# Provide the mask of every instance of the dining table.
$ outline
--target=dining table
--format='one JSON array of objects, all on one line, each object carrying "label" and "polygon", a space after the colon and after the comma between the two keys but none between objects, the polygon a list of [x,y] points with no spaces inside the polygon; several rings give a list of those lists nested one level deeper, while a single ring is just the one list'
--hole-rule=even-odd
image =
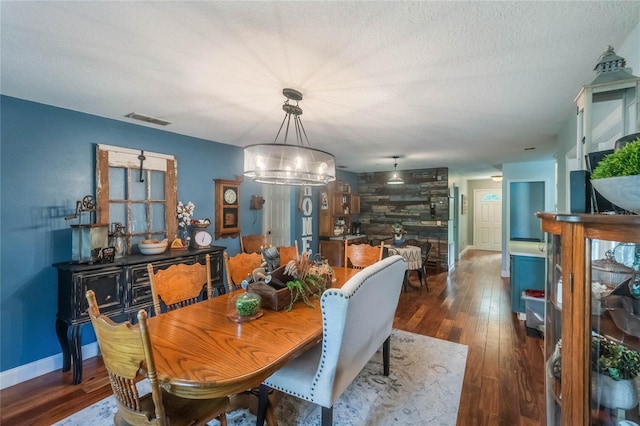
[{"label": "dining table", "polygon": [[[235,322],[227,316],[229,300],[245,290],[238,290],[152,317],[148,319],[148,326],[154,354],[157,377],[162,388],[172,394],[186,398],[199,399],[232,396],[259,385],[269,376],[290,361],[322,341],[322,314],[318,299],[311,299],[316,308],[309,307],[302,301],[296,302],[291,311],[284,310],[276,311],[264,309],[259,318],[244,322]],[[359,271],[351,268],[334,267],[334,279],[330,287],[340,287]]]},{"label": "dining table", "polygon": [[404,284],[416,288],[415,286],[411,285],[408,274],[413,270],[418,271],[420,277],[422,280],[422,247],[410,245],[391,245],[387,247],[388,251],[388,255],[400,255],[406,260],[406,270],[404,280]]}]

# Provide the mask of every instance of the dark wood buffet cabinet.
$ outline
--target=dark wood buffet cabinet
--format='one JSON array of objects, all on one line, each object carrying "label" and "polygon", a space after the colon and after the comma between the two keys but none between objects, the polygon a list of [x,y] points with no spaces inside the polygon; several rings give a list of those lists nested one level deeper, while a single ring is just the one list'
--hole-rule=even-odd
[{"label": "dark wood buffet cabinet", "polygon": [[100,311],[116,321],[128,320],[134,323],[139,310],[144,309],[153,315],[153,305],[147,269],[147,264],[152,263],[155,269],[165,269],[172,265],[180,263],[191,264],[198,262],[204,264],[206,254],[210,254],[212,284],[217,295],[225,293],[222,264],[224,247],[214,246],[210,248],[169,251],[155,255],[132,255],[117,259],[112,263],[79,264],[67,262],[57,263],[53,265],[58,271],[58,309],[56,323],[56,333],[62,349],[63,363],[62,371],[69,371],[73,366],[73,385],[82,382],[82,366],[81,335],[82,325],[90,321],[87,311],[88,306],[85,296],[86,290],[94,290]]}]

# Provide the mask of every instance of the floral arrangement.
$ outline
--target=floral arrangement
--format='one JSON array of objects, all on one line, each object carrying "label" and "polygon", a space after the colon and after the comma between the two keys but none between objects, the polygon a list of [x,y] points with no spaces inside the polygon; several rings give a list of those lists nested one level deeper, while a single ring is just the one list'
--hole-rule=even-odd
[{"label": "floral arrangement", "polygon": [[193,203],[189,201],[185,206],[180,200],[177,205],[177,209],[178,227],[183,228],[190,224],[190,219],[194,212],[195,207]]},{"label": "floral arrangement", "polygon": [[614,380],[624,380],[636,378],[640,373],[640,353],[601,336],[592,336],[591,343],[591,354],[592,370],[611,377]]},{"label": "floral arrangement", "polygon": [[291,292],[291,301],[287,309],[289,312],[293,307],[294,302],[301,299],[309,306],[315,308],[315,305],[311,302],[310,298],[314,297],[318,299],[327,288],[327,279],[318,273],[322,272],[311,260],[308,252],[303,252],[299,257],[288,262],[284,269],[284,273],[295,279],[286,283],[287,287]]}]

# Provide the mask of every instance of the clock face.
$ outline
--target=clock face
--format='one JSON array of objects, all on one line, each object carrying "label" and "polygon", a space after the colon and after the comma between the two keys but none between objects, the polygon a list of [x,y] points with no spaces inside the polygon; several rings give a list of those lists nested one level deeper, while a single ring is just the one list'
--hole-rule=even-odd
[{"label": "clock face", "polygon": [[212,237],[208,232],[200,230],[202,231],[200,231],[196,232],[194,236],[195,243],[199,246],[204,247],[209,247],[212,241]]},{"label": "clock face", "polygon": [[224,192],[224,199],[225,203],[230,204],[235,204],[237,199],[237,194],[235,189],[231,188],[227,188]]}]

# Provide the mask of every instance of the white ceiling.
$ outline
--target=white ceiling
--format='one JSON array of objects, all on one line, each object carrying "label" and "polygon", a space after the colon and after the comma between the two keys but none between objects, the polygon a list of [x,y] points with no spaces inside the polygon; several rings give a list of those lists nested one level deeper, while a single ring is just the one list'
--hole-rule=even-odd
[{"label": "white ceiling", "polygon": [[335,154],[337,164],[352,172],[392,170],[394,154],[400,156],[398,170],[447,166],[461,172],[491,175],[505,162],[551,158],[560,128],[575,108],[574,98],[580,87],[596,78],[592,70],[606,46],[622,44],[640,19],[640,1],[608,2],[272,2],[158,2],[13,2],[1,1],[1,90],[1,94],[143,125],[123,116],[134,111],[173,122],[163,130],[238,146],[272,142],[284,115],[282,89],[289,86],[304,93],[302,120],[312,146]]}]

